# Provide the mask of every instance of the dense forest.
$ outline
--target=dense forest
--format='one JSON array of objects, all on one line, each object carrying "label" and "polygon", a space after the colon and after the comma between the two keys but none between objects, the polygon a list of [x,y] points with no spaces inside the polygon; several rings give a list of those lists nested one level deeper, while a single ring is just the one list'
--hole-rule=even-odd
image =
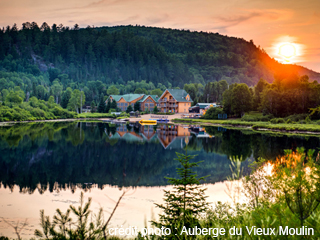
[{"label": "dense forest", "polygon": [[320,74],[299,66],[281,64],[270,58],[263,49],[254,45],[253,41],[220,35],[216,33],[198,32],[139,26],[126,26],[94,28],[89,26],[81,30],[77,24],[71,28],[61,25],[54,24],[50,26],[44,22],[41,26],[34,22],[25,22],[20,29],[16,24],[0,29],[0,91],[20,86],[24,92],[40,99],[47,100],[50,95],[55,95],[58,100],[67,88],[83,90],[87,98],[86,102],[90,104],[92,100],[99,101],[100,95],[115,94],[118,90],[120,94],[133,92],[142,93],[148,93],[153,90],[162,91],[166,88],[175,87],[183,88],[184,84],[194,83],[204,85],[210,82],[225,80],[230,84],[235,83],[245,83],[249,86],[255,85],[261,77],[271,83],[275,74],[287,72],[294,72],[298,75],[307,75],[314,80],[320,80]]}]

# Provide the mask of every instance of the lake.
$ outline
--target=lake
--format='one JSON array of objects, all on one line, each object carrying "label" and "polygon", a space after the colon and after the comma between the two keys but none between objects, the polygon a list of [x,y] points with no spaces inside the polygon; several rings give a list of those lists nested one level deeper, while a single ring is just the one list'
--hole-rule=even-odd
[{"label": "lake", "polygon": [[[35,229],[39,228],[40,210],[44,209],[46,214],[52,218],[56,209],[60,208],[64,213],[71,203],[76,206],[79,202],[80,192],[84,192],[85,199],[92,197],[92,210],[97,213],[100,207],[104,207],[105,219],[108,218],[121,194],[126,192],[112,219],[112,226],[131,226],[144,227],[148,222],[156,217],[159,212],[153,203],[162,203],[163,189],[172,189],[165,177],[176,177],[176,169],[180,164],[174,160],[177,152],[195,155],[194,161],[202,161],[195,170],[199,176],[208,176],[203,184],[207,189],[208,201],[212,203],[219,201],[228,201],[229,197],[226,191],[226,179],[231,176],[230,159],[241,159],[245,175],[250,172],[249,164],[261,157],[272,161],[284,154],[283,149],[295,149],[300,146],[310,150],[320,147],[320,137],[300,136],[289,136],[269,133],[263,134],[247,130],[231,130],[221,127],[208,127],[202,128],[198,126],[176,125],[143,126],[137,125],[114,125],[105,123],[87,122],[52,122],[48,123],[29,123],[0,127],[0,215],[9,223],[13,224],[27,220],[28,224],[22,232],[23,238],[31,238]],[[0,218],[0,235],[15,237],[12,228]]]}]

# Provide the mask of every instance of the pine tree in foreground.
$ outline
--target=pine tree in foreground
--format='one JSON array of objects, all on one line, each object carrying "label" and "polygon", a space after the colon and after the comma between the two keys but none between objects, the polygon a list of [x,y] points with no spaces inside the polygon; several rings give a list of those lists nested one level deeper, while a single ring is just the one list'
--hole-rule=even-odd
[{"label": "pine tree in foreground", "polygon": [[169,191],[164,190],[164,204],[155,204],[164,212],[159,215],[159,221],[157,222],[153,221],[153,225],[159,228],[163,227],[170,228],[173,238],[176,233],[180,235],[182,227],[191,228],[196,226],[200,227],[199,221],[198,221],[200,214],[206,212],[208,205],[206,201],[205,190],[207,190],[200,187],[200,181],[207,177],[198,178],[196,173],[192,169],[193,167],[197,167],[200,162],[190,162],[195,156],[186,154],[176,153],[178,157],[174,160],[178,160],[182,166],[176,170],[180,178],[167,178],[170,184],[174,185],[173,190]]}]

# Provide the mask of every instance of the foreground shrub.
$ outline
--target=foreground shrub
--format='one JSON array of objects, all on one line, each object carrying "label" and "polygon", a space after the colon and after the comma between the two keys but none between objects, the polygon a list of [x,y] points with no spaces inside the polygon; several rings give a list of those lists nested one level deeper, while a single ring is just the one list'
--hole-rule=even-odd
[{"label": "foreground shrub", "polygon": [[285,123],[285,120],[282,118],[274,118],[270,120],[270,123],[277,124],[281,123]]},{"label": "foreground shrub", "polygon": [[268,115],[264,115],[260,114],[255,115],[245,114],[241,119],[241,121],[255,122],[256,121],[270,121],[273,117],[274,116],[270,114]]}]

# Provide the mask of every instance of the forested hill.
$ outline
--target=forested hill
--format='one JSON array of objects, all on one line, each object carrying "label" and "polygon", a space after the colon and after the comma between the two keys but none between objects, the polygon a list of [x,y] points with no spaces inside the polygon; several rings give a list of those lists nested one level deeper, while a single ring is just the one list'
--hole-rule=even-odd
[{"label": "forested hill", "polygon": [[193,32],[186,30],[177,30],[149,27],[135,26],[102,27],[98,28],[88,27],[82,30],[76,25],[72,28],[56,25],[50,26],[43,22],[41,26],[34,22],[30,23],[26,22],[20,29],[15,25],[0,30],[0,71],[30,73],[36,76],[40,75],[47,76],[52,83],[58,77],[65,87],[75,85],[79,87],[85,85],[89,81],[99,80],[106,85],[117,84],[125,84],[130,80],[138,81],[145,80],[153,83],[156,87],[160,83],[169,87],[183,87],[185,83],[205,83],[226,79],[228,83],[243,82],[251,86],[256,84],[261,77],[269,82],[273,81],[275,75],[282,75],[295,73],[299,75],[309,75],[309,79],[320,81],[320,74],[299,66],[281,64],[272,59],[261,49],[255,46],[253,42],[233,37],[223,36],[217,33]]}]

